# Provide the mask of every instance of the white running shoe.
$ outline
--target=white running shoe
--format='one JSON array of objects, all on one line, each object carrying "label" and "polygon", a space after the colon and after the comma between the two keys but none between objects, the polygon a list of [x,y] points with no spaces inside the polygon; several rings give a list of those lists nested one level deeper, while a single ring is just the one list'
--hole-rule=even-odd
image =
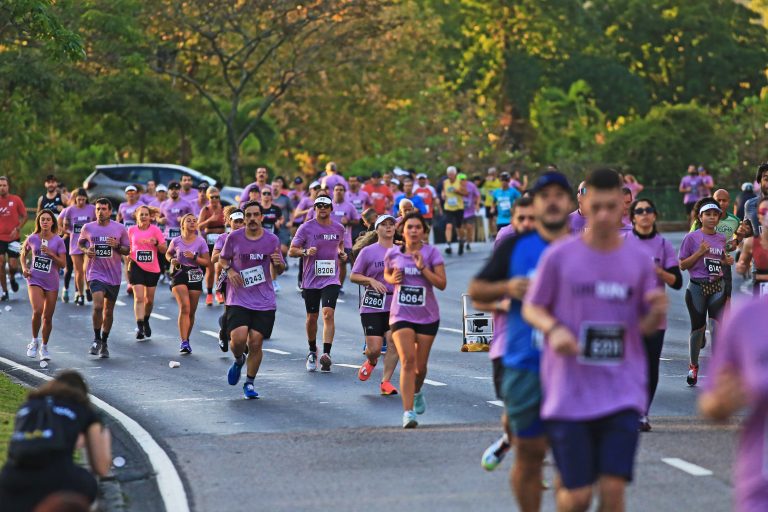
[{"label": "white running shoe", "polygon": [[278,281],[274,280],[276,281],[273,281],[273,287],[275,292],[278,293],[281,291],[281,287]]},{"label": "white running shoe", "polygon": [[39,343],[37,339],[33,339],[27,346],[27,353],[26,351],[27,356],[31,358],[37,358]]},{"label": "white running shoe", "polygon": [[46,344],[42,344],[40,347],[39,354],[39,359],[42,361],[48,361],[51,359],[49,353],[48,349]]}]

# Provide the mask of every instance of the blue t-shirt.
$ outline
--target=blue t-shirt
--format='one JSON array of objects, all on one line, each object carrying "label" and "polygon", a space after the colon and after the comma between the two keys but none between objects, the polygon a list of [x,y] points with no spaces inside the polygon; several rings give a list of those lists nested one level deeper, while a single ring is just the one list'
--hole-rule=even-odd
[{"label": "blue t-shirt", "polygon": [[[414,194],[411,198],[407,198],[413,203],[415,209],[419,211],[423,215],[427,213],[427,208],[425,203],[423,199],[418,195]],[[405,194],[403,192],[394,198],[393,213],[395,217],[399,216],[399,205],[401,200],[406,198]]]},{"label": "blue t-shirt", "polygon": [[493,191],[494,204],[495,204],[497,211],[497,224],[507,225],[511,223],[511,214],[512,206],[516,199],[520,197],[521,195],[517,189],[511,187],[508,189],[497,189]]}]

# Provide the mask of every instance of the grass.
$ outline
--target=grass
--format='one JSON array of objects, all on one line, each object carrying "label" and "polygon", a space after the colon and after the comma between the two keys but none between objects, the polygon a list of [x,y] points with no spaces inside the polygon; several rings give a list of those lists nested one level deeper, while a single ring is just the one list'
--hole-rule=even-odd
[{"label": "grass", "polygon": [[7,447],[13,428],[15,415],[18,408],[24,401],[27,391],[24,387],[14,383],[4,374],[0,372],[0,465],[4,464],[7,456]]}]

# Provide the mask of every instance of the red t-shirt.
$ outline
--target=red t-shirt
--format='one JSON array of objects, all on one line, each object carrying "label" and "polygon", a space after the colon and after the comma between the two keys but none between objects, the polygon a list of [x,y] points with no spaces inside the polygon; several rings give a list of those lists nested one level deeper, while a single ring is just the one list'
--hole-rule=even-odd
[{"label": "red t-shirt", "polygon": [[13,229],[18,227],[21,219],[25,218],[27,214],[25,205],[18,195],[9,194],[4,197],[0,197],[0,241],[7,242],[15,241],[20,239],[19,233],[14,237],[10,236]]},{"label": "red t-shirt", "polygon": [[393,196],[391,191],[387,185],[381,184],[374,186],[367,184],[362,189],[367,192],[371,198],[374,210],[380,215],[387,213],[387,199],[392,200]]}]

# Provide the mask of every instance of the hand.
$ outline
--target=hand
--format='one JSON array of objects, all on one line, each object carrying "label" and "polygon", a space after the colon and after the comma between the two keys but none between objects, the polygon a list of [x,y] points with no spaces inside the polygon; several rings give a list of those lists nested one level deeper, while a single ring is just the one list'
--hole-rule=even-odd
[{"label": "hand", "polygon": [[509,312],[511,301],[508,297],[498,301],[498,302],[496,307],[497,311],[504,312],[504,313]]},{"label": "hand", "polygon": [[718,402],[723,403],[730,403],[737,410],[747,405],[747,395],[740,377],[737,371],[729,366],[723,366],[717,373],[715,377],[716,384],[711,391],[718,398]]},{"label": "hand", "polygon": [[666,293],[661,289],[655,289],[648,292],[645,296],[645,300],[650,307],[649,313],[659,318],[666,314],[668,307],[668,299]]},{"label": "hand", "polygon": [[95,249],[93,246],[89,246],[84,252],[89,258],[91,258],[95,257]]},{"label": "hand", "polygon": [[346,253],[343,249],[340,249],[338,252],[339,259],[343,262],[346,262],[348,258],[347,254]]},{"label": "hand", "polygon": [[423,269],[424,265],[423,256],[420,251],[419,251],[412,253],[413,259],[417,269]]},{"label": "hand", "polygon": [[315,256],[317,253],[317,248],[315,247],[311,247],[306,251],[307,256]]},{"label": "hand", "polygon": [[710,244],[706,241],[702,241],[702,242],[697,252],[698,252],[700,256],[704,256],[708,252],[710,248]]},{"label": "hand", "polygon": [[734,263],[734,259],[732,255],[726,254],[723,259],[724,264],[729,266],[732,265]]},{"label": "hand", "polygon": [[513,278],[508,280],[507,285],[507,294],[511,297],[519,300],[523,299],[528,289],[530,282],[529,278]]},{"label": "hand", "polygon": [[40,253],[43,255],[48,255],[52,254],[48,246],[46,245],[41,245],[40,249]]},{"label": "hand", "polygon": [[558,324],[549,334],[548,341],[553,350],[560,355],[569,356],[576,356],[579,352],[579,348],[577,340],[568,328]]},{"label": "hand", "polygon": [[725,247],[726,251],[730,252],[735,250],[738,246],[739,242],[737,239],[732,239],[727,242]]},{"label": "hand", "polygon": [[184,257],[188,259],[192,259],[195,257],[195,253],[191,251],[185,251],[182,253]]},{"label": "hand", "polygon": [[395,268],[394,271],[393,275],[395,283],[396,284],[401,284],[403,280],[403,276],[404,274],[402,269]]},{"label": "hand", "polygon": [[736,263],[736,272],[742,276],[746,274],[747,272],[747,266],[744,262],[740,261]]},{"label": "hand", "polygon": [[282,264],[282,260],[281,255],[278,248],[275,251],[270,257],[273,264],[278,265]]},{"label": "hand", "polygon": [[113,248],[117,248],[119,247],[119,243],[117,239],[113,237],[109,237],[107,240],[107,245]]},{"label": "hand", "polygon": [[368,287],[379,293],[386,294],[387,290],[385,285],[382,283],[374,279],[370,279],[370,281],[368,285]]},{"label": "hand", "polygon": [[227,278],[229,282],[236,287],[241,287],[243,284],[242,276],[236,271],[230,267],[227,271]]},{"label": "hand", "polygon": [[29,279],[31,276],[31,271],[28,269],[23,269],[22,272],[23,277],[27,279]]},{"label": "hand", "polygon": [[654,267],[654,269],[657,276],[661,278],[663,277],[666,271],[661,267],[659,266]]},{"label": "hand", "polygon": [[172,258],[170,261],[171,266],[175,268],[179,268],[180,267],[180,263],[178,259],[176,258]]}]

